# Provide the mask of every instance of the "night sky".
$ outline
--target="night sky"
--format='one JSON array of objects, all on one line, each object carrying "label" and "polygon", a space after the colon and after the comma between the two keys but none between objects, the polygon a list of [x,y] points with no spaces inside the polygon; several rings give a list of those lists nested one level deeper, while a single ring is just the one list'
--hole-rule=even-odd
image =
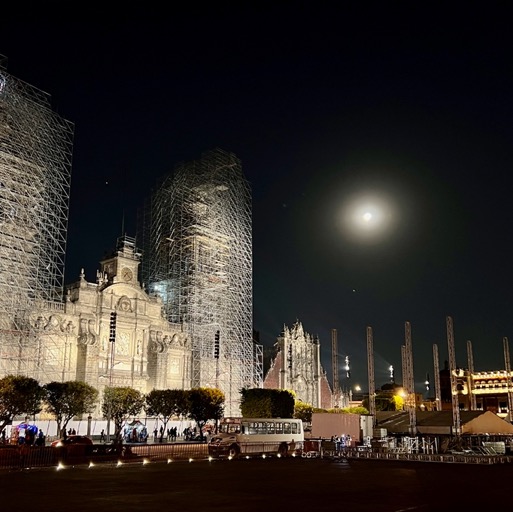
[{"label": "night sky", "polygon": [[45,12],[4,14],[0,20],[0,53],[8,58],[7,72],[50,94],[54,109],[76,125],[65,282],[74,282],[83,266],[88,280],[94,282],[99,260],[112,249],[123,228],[135,237],[136,211],[157,180],[181,162],[199,158],[203,152],[218,147],[237,154],[253,190],[254,325],[264,346],[271,346],[284,327],[300,320],[308,333],[319,336],[324,366],[331,381],[331,328],[338,331],[340,367],[348,354],[353,372],[349,381],[341,370],[341,385],[367,387],[366,326],[373,327],[376,386],[388,382],[388,366],[393,363],[399,383],[405,321],[411,322],[415,378],[419,391],[427,373],[433,378],[432,344],[438,343],[441,367],[448,358],[445,316],[453,316],[457,365],[467,367],[466,340],[472,340],[475,370],[504,369],[502,337],[513,339],[511,307],[513,224],[512,198],[513,82],[511,10],[504,2],[454,3],[452,11],[445,4],[395,2],[317,2],[300,1],[265,3],[236,2],[138,11],[125,7],[117,14],[90,3],[71,14],[45,4]]}]

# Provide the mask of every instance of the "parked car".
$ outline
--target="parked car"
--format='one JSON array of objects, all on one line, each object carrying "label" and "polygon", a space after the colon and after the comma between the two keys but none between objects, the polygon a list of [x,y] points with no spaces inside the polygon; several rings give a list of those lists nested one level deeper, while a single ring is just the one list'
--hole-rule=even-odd
[{"label": "parked car", "polygon": [[65,438],[53,441],[51,444],[52,447],[76,446],[77,445],[93,445],[93,441],[89,437],[82,435],[70,435]]}]

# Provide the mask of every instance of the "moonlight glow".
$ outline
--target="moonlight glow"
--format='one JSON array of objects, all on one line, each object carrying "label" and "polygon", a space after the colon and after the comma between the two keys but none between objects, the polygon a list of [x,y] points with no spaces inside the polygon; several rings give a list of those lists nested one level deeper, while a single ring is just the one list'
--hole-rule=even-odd
[{"label": "moonlight glow", "polygon": [[390,234],[391,229],[397,216],[394,210],[394,202],[383,196],[376,194],[355,194],[345,202],[342,212],[341,220],[344,233],[352,238],[358,239],[363,241],[376,242]]}]

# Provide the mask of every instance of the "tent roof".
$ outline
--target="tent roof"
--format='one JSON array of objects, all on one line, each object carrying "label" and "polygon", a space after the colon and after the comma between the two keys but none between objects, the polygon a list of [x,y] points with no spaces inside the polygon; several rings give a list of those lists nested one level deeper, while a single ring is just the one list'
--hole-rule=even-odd
[{"label": "tent roof", "polygon": [[133,427],[137,427],[145,424],[143,424],[143,423],[138,420],[135,420],[127,424],[128,426]]},{"label": "tent roof", "polygon": [[[491,429],[490,425],[493,424],[494,429],[493,433],[505,434],[509,434],[513,433],[513,425],[499,417],[490,411],[460,411],[460,421],[463,433],[489,433]],[[419,433],[450,434],[453,423],[453,418],[452,411],[416,411],[416,428]],[[406,411],[380,411],[376,413],[376,428],[385,428],[389,433],[396,434],[408,434],[410,425],[409,413]],[[464,427],[468,425],[467,429]]]}]

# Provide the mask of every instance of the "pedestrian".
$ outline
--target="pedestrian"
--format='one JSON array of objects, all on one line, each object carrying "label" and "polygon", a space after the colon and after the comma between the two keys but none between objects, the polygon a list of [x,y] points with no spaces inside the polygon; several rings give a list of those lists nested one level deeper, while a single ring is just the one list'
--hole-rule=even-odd
[{"label": "pedestrian", "polygon": [[39,430],[38,436],[35,442],[36,445],[39,446],[45,446],[45,438],[44,434],[42,430]]},{"label": "pedestrian", "polygon": [[104,429],[102,429],[100,435],[100,441],[103,442],[105,441],[105,434]]}]

